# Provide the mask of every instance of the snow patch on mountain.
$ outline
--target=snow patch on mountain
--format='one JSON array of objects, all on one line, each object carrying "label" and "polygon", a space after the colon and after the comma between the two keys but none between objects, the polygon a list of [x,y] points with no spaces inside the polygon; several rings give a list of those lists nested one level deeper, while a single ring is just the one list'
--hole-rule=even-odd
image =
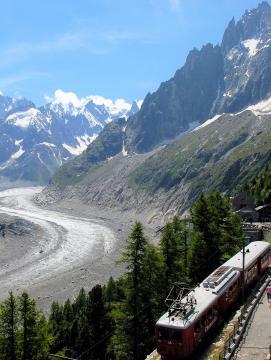
[{"label": "snow patch on mountain", "polygon": [[24,154],[25,152],[20,144],[20,147],[18,151],[11,155],[11,159],[14,160],[18,159],[18,158]]},{"label": "snow patch on mountain", "polygon": [[52,143],[44,142],[42,142],[37,145],[44,145],[48,147],[51,147],[56,148],[56,145]]},{"label": "snow patch on mountain", "polygon": [[139,109],[140,109],[144,101],[143,99],[141,100],[136,100],[137,105]]},{"label": "snow patch on mountain", "polygon": [[249,39],[242,42],[243,46],[248,49],[249,53],[249,57],[252,57],[256,55],[258,51],[258,44],[260,43],[260,39]]},{"label": "snow patch on mountain", "polygon": [[191,132],[196,131],[209,125],[215,121],[223,115],[224,114],[218,114],[213,117],[205,121],[204,123],[192,130],[193,131]]},{"label": "snow patch on mountain", "polygon": [[268,98],[254,105],[248,107],[246,110],[249,110],[253,112],[256,116],[267,115],[271,114],[271,97],[268,97]]},{"label": "snow patch on mountain", "polygon": [[6,120],[6,123],[10,124],[23,128],[28,128],[32,122],[36,120],[35,119],[39,112],[39,110],[35,108],[30,108],[29,110],[22,112],[20,112],[14,113],[8,116]]},{"label": "snow patch on mountain", "polygon": [[75,138],[78,145],[74,146],[72,146],[68,144],[65,143],[62,145],[71,155],[76,156],[80,155],[87,147],[91,142],[95,140],[98,135],[99,134],[95,134],[92,136],[90,136],[86,134],[82,136],[78,136]]}]

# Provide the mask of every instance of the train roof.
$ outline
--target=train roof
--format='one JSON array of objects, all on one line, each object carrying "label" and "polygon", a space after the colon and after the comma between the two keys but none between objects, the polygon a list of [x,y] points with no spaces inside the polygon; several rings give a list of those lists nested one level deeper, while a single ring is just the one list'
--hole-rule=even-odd
[{"label": "train roof", "polygon": [[[185,307],[185,303],[188,301],[186,296],[182,301],[182,305],[186,308],[185,313],[175,310],[175,311],[171,309],[167,312],[158,320],[157,325],[177,328],[181,329],[187,328],[195,321],[200,317],[202,313],[209,308],[212,304],[216,302],[220,294],[227,288],[232,284],[233,284],[238,277],[240,273],[238,270],[228,267],[223,267],[223,266],[217,269],[191,292],[188,295],[189,298],[193,298],[197,301],[195,303],[191,302],[191,306],[188,302],[188,307]],[[220,271],[221,269],[221,274],[216,274]]]},{"label": "train roof", "polygon": [[[175,328],[184,329],[189,327],[194,322],[210,307],[214,304],[222,293],[234,283],[239,276],[242,269],[242,252],[240,251],[225,263],[218,268],[193,290],[178,303],[173,304],[172,308],[168,311],[158,320],[157,325]],[[245,259],[246,268],[250,266],[253,262],[271,246],[268,242],[258,241],[256,242],[252,242],[244,248],[246,252]],[[190,299],[196,299],[195,303]]]},{"label": "train roof", "polygon": [[[271,248],[270,244],[266,242],[262,241],[256,241],[248,244],[245,248],[245,269],[246,269],[262,254],[267,250]],[[242,270],[243,262],[242,250],[235,255],[227,261],[227,262],[223,265],[233,267],[237,269]]]}]

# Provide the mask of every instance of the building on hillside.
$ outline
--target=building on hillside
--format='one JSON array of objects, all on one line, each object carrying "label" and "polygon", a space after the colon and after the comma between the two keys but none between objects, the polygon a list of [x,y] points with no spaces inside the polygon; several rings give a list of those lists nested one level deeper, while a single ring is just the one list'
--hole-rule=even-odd
[{"label": "building on hillside", "polygon": [[256,207],[255,210],[257,212],[258,216],[260,222],[271,222],[271,203],[267,204],[266,204]]},{"label": "building on hillside", "polygon": [[253,201],[249,195],[245,194],[241,194],[239,195],[231,198],[230,200],[232,208],[235,212],[239,215],[243,222],[250,222],[250,223],[259,221],[259,214],[256,210]]}]

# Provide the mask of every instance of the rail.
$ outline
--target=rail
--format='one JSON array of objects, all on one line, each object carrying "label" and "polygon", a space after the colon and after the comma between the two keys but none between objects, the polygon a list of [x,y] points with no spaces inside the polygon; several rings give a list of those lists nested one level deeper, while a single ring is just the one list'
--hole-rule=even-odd
[{"label": "rail", "polygon": [[242,339],[243,335],[256,306],[261,298],[266,288],[266,287],[270,280],[270,274],[266,273],[261,280],[253,290],[251,294],[248,298],[245,304],[241,310],[240,315],[237,322],[234,326],[231,334],[227,340],[225,341],[224,348],[219,355],[219,360],[226,360],[231,359],[234,355],[239,346],[240,342]]}]

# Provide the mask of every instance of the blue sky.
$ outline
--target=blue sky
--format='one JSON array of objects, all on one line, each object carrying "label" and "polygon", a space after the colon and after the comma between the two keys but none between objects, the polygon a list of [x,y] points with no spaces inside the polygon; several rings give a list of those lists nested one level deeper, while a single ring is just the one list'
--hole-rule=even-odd
[{"label": "blue sky", "polygon": [[130,100],[143,98],[147,93],[155,90],[161,82],[170,78],[178,68],[182,66],[190,49],[201,46],[207,42],[220,43],[225,28],[232,17],[239,19],[245,10],[256,7],[260,1],[256,0],[23,0],[10,0],[1,3],[0,26],[1,33],[0,44],[0,90],[5,94],[15,96],[27,96],[39,105],[44,102],[44,96],[52,96],[56,88],[74,92],[81,97],[87,95],[101,95],[113,99],[121,97]]}]

